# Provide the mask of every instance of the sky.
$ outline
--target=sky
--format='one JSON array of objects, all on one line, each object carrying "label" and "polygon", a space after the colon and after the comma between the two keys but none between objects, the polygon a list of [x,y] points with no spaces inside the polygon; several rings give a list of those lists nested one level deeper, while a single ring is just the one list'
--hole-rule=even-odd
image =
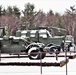
[{"label": "sky", "polygon": [[35,8],[36,11],[41,10],[42,10],[46,13],[50,11],[48,10],[53,10],[54,14],[56,12],[63,14],[66,10],[66,9],[70,9],[70,5],[71,6],[75,5],[76,7],[76,0],[0,0],[0,5],[1,5],[6,8],[8,7],[6,6],[15,6],[15,5],[21,9],[22,11],[24,9],[24,5],[28,3],[29,2],[32,4],[34,4]]}]

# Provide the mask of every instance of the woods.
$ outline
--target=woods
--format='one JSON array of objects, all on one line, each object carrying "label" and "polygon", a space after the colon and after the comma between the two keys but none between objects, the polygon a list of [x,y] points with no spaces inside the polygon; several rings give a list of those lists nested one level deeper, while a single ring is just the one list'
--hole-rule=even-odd
[{"label": "woods", "polygon": [[75,6],[71,6],[67,9],[66,10],[63,14],[57,13],[59,12],[54,13],[53,10],[50,9],[47,13],[43,12],[42,10],[36,11],[35,8],[34,4],[32,4],[28,3],[24,5],[24,10],[20,10],[17,6],[9,6],[5,9],[6,8],[1,5],[0,6],[0,27],[5,26],[7,26],[9,31],[10,36],[11,35],[15,35],[16,30],[21,29],[27,29],[31,27],[42,26],[46,26],[50,27],[48,26],[53,26],[61,28],[65,28],[67,30],[67,34],[72,35],[73,35],[75,39],[75,44],[76,42],[76,30],[75,32],[76,28],[76,10]]}]

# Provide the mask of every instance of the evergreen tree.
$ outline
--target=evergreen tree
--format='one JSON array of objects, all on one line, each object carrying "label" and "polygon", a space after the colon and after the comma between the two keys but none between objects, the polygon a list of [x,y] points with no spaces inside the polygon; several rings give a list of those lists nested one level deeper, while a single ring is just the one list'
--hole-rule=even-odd
[{"label": "evergreen tree", "polygon": [[3,8],[1,4],[0,6],[0,16],[2,16],[2,8]]},{"label": "evergreen tree", "polygon": [[16,17],[20,18],[21,13],[19,8],[17,6],[13,6],[13,14],[17,16]]},{"label": "evergreen tree", "polygon": [[22,18],[23,26],[24,24],[25,28],[28,28],[32,26],[34,18],[36,14],[35,10],[34,12],[34,8],[35,8],[33,4],[28,3],[24,5],[26,6],[25,7],[23,11],[22,11],[24,16]]},{"label": "evergreen tree", "polygon": [[5,17],[6,13],[6,9],[4,8],[2,12],[2,16],[3,14]]},{"label": "evergreen tree", "polygon": [[7,15],[12,15],[13,14],[13,10],[12,6],[8,6],[7,11],[6,9]]},{"label": "evergreen tree", "polygon": [[54,15],[53,11],[51,9],[49,12],[50,15]]}]

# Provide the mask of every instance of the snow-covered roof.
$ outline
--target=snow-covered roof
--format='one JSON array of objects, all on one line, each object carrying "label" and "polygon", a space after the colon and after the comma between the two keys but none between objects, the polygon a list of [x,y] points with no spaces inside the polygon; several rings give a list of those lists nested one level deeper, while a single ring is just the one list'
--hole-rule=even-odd
[{"label": "snow-covered roof", "polygon": [[46,33],[48,31],[46,29],[43,29],[39,30],[39,33]]},{"label": "snow-covered roof", "polygon": [[71,35],[66,35],[66,37],[74,37]]},{"label": "snow-covered roof", "polygon": [[28,30],[24,30],[22,31],[20,32],[22,33],[27,33]]},{"label": "snow-covered roof", "polygon": [[11,36],[8,38],[18,39],[22,38],[20,37]]},{"label": "snow-covered roof", "polygon": [[36,33],[38,31],[36,30],[31,30],[30,34],[31,33]]},{"label": "snow-covered roof", "polygon": [[69,40],[64,41],[68,43],[71,42],[73,42]]},{"label": "snow-covered roof", "polygon": [[0,40],[3,40],[3,38],[0,38]]}]

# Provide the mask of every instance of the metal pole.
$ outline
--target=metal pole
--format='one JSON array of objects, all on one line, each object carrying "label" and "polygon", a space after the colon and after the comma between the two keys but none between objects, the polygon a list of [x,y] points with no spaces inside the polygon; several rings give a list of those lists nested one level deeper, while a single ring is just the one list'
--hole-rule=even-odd
[{"label": "metal pole", "polygon": [[0,51],[0,62],[1,60],[1,49]]},{"label": "metal pole", "polygon": [[58,60],[58,53],[56,53],[56,60]]},{"label": "metal pole", "polygon": [[75,49],[75,44],[74,47],[74,54],[76,52]]},{"label": "metal pole", "polygon": [[71,54],[71,49],[70,51],[70,56]]},{"label": "metal pole", "polygon": [[18,53],[18,58],[20,58],[19,54]]},{"label": "metal pole", "polygon": [[67,65],[67,50],[65,50],[65,54],[66,62],[66,75],[68,75],[68,71],[67,68],[68,70]]},{"label": "metal pole", "polygon": [[40,61],[41,65],[40,70],[42,75],[42,53],[40,51]]}]

